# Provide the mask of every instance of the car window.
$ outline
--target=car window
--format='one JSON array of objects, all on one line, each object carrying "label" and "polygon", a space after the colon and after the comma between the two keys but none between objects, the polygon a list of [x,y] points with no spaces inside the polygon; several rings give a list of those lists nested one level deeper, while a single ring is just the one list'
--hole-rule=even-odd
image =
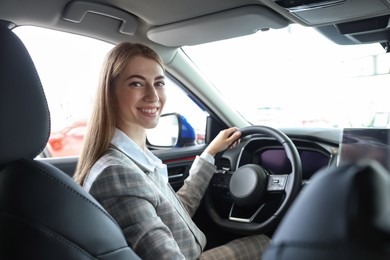
[{"label": "car window", "polygon": [[267,125],[273,127],[330,127],[334,128],[351,127],[390,127],[390,107],[387,93],[390,80],[390,55],[379,43],[348,45],[339,45],[331,41],[312,28],[305,27],[294,23],[286,28],[259,32],[246,36],[198,45],[182,47],[184,51],[226,99],[245,119],[253,124]]},{"label": "car window", "polygon": [[[114,46],[109,43],[86,37],[37,27],[25,26],[15,28],[14,31],[23,41],[30,53],[38,71],[47,99],[51,115],[51,132],[47,146],[40,157],[57,157],[76,156],[80,153],[88,119],[90,114],[103,60],[106,54]],[[191,100],[175,81],[168,78],[166,82],[166,86],[168,99],[163,113],[181,113],[196,131],[198,139],[196,143],[198,144],[203,142],[207,114]]]}]

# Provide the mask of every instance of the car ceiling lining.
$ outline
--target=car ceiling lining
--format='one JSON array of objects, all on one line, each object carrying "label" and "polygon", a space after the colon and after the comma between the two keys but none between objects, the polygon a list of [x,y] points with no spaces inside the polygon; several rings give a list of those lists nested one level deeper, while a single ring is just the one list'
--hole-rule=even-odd
[{"label": "car ceiling lining", "polygon": [[[221,40],[254,33],[260,30],[277,29],[285,27],[289,24],[288,20],[267,7],[256,5],[250,5],[248,6],[234,8],[227,10],[194,18],[163,25],[151,27],[147,32],[149,40],[162,45],[172,47],[187,45],[192,45]],[[74,1],[67,4],[61,17],[65,20],[74,23],[80,23],[91,14],[107,17],[120,21],[119,32],[123,34],[134,35],[138,28],[139,22],[137,17],[130,13],[113,6],[93,2],[79,1]]]},{"label": "car ceiling lining", "polygon": [[[25,8],[20,10],[12,9],[5,12],[0,7],[0,13],[4,20],[8,20],[18,26],[27,24],[34,25],[76,33],[116,43],[123,41],[134,41],[141,42],[162,48],[175,50],[171,46],[190,45],[224,39],[252,33],[257,30],[268,28],[280,28],[292,23],[299,23],[305,26],[328,26],[390,14],[390,0],[247,0],[243,0],[238,3],[236,0],[202,0],[185,3],[181,0],[173,0],[168,7],[166,1],[156,0],[134,0],[130,1],[116,0],[87,0],[83,1],[55,0],[48,2],[44,0],[37,0],[33,2],[25,0],[18,0]],[[321,8],[301,8],[293,12],[277,3],[281,1],[288,2],[304,3],[314,3],[314,7],[321,6]],[[62,5],[62,12],[57,14],[48,11],[54,8],[60,9]],[[254,13],[249,6],[264,10],[259,14]],[[5,5],[13,0],[2,0],[0,6]],[[344,43],[355,44],[356,42],[346,39]],[[71,15],[78,12],[78,21]],[[344,37],[336,34],[331,34],[337,38]],[[248,28],[244,27],[244,22],[249,24]],[[234,13],[234,18],[228,15]],[[94,25],[99,21],[99,26]],[[332,1],[330,5],[325,4]],[[188,29],[194,30],[192,33]]]}]

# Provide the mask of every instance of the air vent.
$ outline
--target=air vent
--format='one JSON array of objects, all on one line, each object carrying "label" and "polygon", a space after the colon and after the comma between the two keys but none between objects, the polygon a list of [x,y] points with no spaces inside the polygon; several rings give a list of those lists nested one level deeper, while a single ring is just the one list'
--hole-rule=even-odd
[{"label": "air vent", "polygon": [[225,158],[221,158],[220,161],[220,166],[222,170],[229,171],[231,170],[231,167],[230,160]]}]

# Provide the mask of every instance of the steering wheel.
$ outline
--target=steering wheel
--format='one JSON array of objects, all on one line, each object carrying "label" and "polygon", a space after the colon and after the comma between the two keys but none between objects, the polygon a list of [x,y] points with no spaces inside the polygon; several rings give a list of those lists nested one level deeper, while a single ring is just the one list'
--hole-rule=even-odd
[{"label": "steering wheel", "polygon": [[[266,126],[249,126],[239,130],[241,133],[241,138],[248,136],[254,137],[259,134],[276,139],[282,146],[291,165],[291,172],[285,173],[272,173],[258,164],[249,164],[243,165],[233,172],[220,173],[216,183],[215,176],[205,195],[205,206],[210,216],[215,223],[226,230],[242,234],[264,233],[272,228],[279,222],[281,217],[285,212],[301,188],[302,182],[302,169],[300,157],[297,149],[289,137],[279,130]],[[220,212],[216,208],[217,204],[214,201],[211,189],[217,186],[224,186],[229,190],[228,195],[230,196],[231,206],[228,216],[221,216]]]}]

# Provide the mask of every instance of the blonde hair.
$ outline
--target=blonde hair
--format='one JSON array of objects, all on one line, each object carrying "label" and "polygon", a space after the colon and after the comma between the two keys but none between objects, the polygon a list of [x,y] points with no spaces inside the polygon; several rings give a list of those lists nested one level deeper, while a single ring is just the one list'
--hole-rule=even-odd
[{"label": "blonde hair", "polygon": [[104,155],[107,151],[116,127],[115,114],[116,100],[114,94],[114,90],[115,82],[118,77],[123,71],[130,59],[136,56],[141,56],[155,60],[164,70],[164,64],[159,54],[149,47],[139,43],[124,42],[114,47],[106,56],[101,72],[100,79],[91,116],[88,122],[88,129],[84,141],[83,148],[77,166],[76,171],[73,177],[76,182],[83,185],[87,175],[92,167],[100,157]]}]

